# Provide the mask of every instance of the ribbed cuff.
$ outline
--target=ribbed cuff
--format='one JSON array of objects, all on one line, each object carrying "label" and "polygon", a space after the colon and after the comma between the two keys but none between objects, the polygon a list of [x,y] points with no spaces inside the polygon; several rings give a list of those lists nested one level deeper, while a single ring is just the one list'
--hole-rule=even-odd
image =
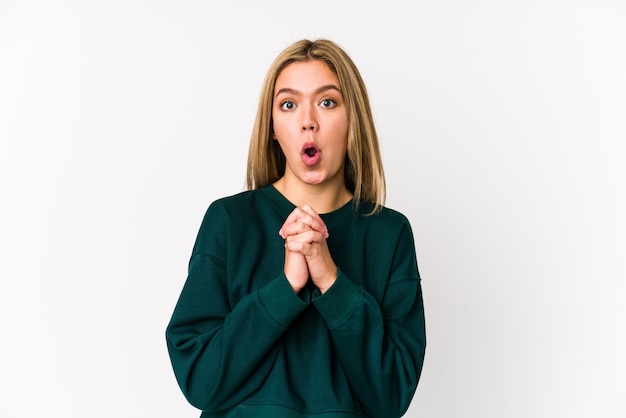
[{"label": "ribbed cuff", "polygon": [[285,275],[282,273],[277,278],[258,290],[257,294],[260,302],[265,311],[272,320],[285,329],[302,313],[309,303],[303,300],[294,292]]},{"label": "ribbed cuff", "polygon": [[328,325],[329,329],[334,329],[340,326],[351,317],[362,297],[362,288],[354,283],[338,269],[337,281],[322,295],[318,291],[314,292],[314,296],[311,301],[320,313]]}]

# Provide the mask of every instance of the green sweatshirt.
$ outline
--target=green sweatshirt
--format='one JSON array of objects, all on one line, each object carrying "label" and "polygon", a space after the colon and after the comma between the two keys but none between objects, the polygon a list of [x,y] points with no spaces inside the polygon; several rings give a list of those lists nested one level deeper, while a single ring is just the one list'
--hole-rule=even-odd
[{"label": "green sweatshirt", "polygon": [[331,213],[320,215],[329,230],[328,247],[339,270],[336,282],[323,295],[311,283],[298,294],[293,291],[284,274],[284,242],[278,232],[286,218],[295,207],[272,186],[214,201],[206,213],[191,256],[187,279],[166,331],[167,344],[177,381],[189,402],[203,411],[200,417],[309,417],[322,418],[371,417],[375,418],[398,417],[405,413],[414,394],[422,368],[425,346],[425,329],[422,297],[411,226],[403,215],[387,208],[372,216],[364,216],[372,210],[372,204],[361,203],[357,211],[352,202]]}]

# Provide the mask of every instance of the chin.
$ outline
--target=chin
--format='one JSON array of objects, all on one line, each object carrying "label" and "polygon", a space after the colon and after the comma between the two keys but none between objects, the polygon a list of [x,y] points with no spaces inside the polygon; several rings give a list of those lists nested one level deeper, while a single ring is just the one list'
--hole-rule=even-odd
[{"label": "chin", "polygon": [[310,169],[306,170],[300,172],[298,176],[297,176],[300,181],[304,183],[313,185],[322,183],[328,180],[328,176],[321,170],[314,170]]},{"label": "chin", "polygon": [[304,176],[301,180],[302,182],[307,184],[310,185],[318,185],[324,183],[325,179],[322,177],[310,177]]},{"label": "chin", "polygon": [[329,172],[319,167],[316,169],[311,169],[300,171],[297,177],[302,183],[309,185],[319,185],[331,183],[337,180],[336,176],[342,175],[340,171],[338,172]]}]

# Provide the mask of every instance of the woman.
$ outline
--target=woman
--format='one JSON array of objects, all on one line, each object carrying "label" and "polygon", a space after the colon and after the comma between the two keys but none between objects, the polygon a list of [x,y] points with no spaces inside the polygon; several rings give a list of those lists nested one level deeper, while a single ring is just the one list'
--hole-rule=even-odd
[{"label": "woman", "polygon": [[282,51],[269,70],[263,86],[248,159],[248,191],[213,202],[206,213],[192,253],[188,277],[166,332],[171,361],[180,387],[191,404],[203,411],[201,417],[398,417],[406,412],[420,378],[425,346],[423,305],[411,226],[404,216],[383,206],[385,182],[376,133],[365,87],[356,66],[339,46],[327,40],[299,41]]}]

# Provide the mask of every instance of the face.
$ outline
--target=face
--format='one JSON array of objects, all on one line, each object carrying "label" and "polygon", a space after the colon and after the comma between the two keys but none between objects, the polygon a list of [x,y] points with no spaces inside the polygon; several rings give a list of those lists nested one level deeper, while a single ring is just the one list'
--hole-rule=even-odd
[{"label": "face", "polygon": [[274,139],[278,141],[286,159],[285,180],[293,184],[298,182],[310,185],[322,185],[344,187],[344,163],[347,150],[348,118],[345,106],[337,77],[324,62],[317,60],[293,63],[284,68],[277,78],[275,85],[275,94],[272,107],[272,117],[274,132]]}]

